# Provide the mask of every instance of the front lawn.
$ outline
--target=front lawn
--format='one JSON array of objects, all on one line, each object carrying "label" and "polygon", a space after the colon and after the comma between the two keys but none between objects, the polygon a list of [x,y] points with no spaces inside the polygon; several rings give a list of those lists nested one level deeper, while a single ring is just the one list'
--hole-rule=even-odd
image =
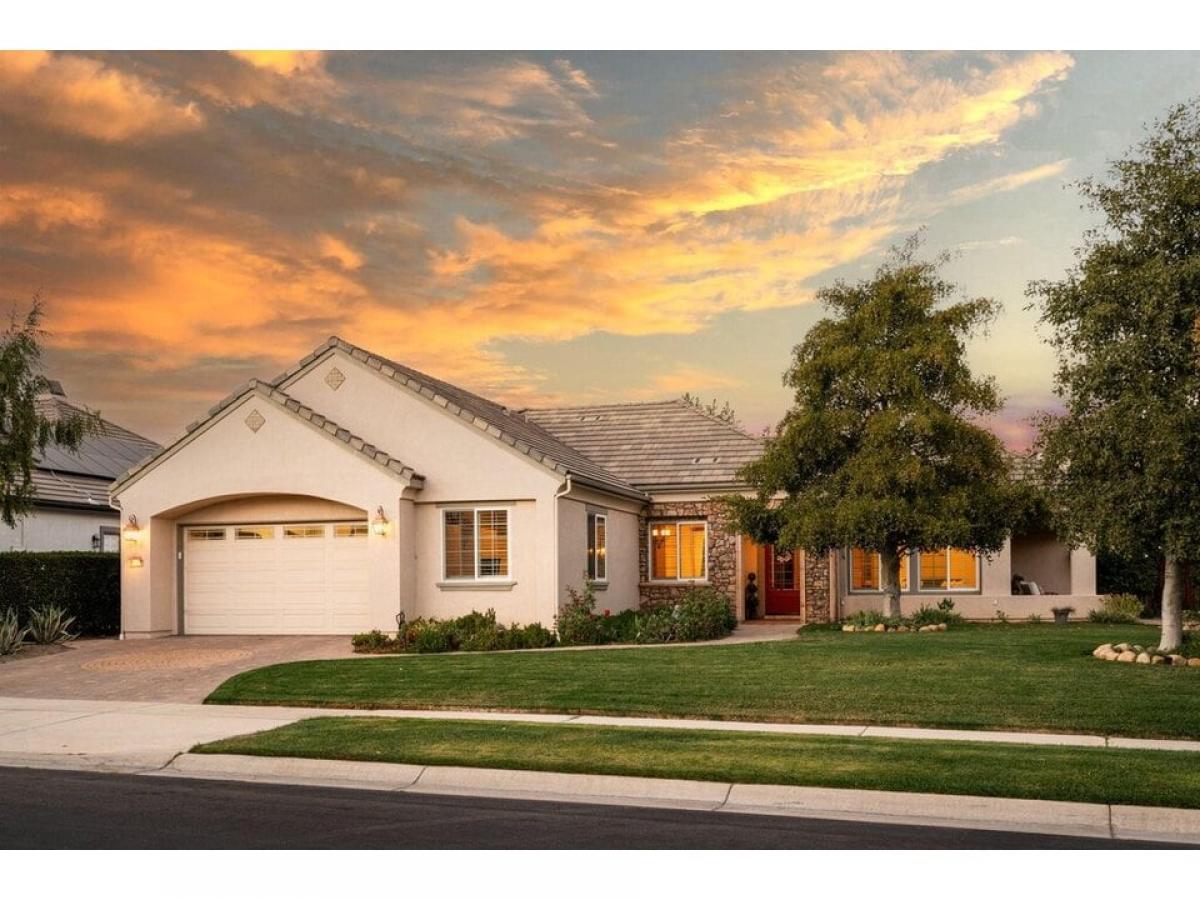
[{"label": "front lawn", "polygon": [[1022,625],[963,625],[935,634],[847,634],[831,631],[806,631],[794,641],[699,647],[616,649],[309,661],[275,665],[243,673],[222,684],[207,702],[355,708],[441,708],[522,710],[801,722],[898,724],[936,727],[1088,732],[1131,736],[1200,738],[1200,669],[1118,665],[1091,658],[1092,649],[1104,642],[1156,643],[1156,630],[1142,625]]},{"label": "front lawn", "polygon": [[262,733],[223,740],[198,747],[192,752],[359,760],[427,765],[447,765],[705,780],[992,796],[1155,806],[1200,807],[1200,754],[1189,753],[951,742],[895,741],[643,728],[376,718],[316,718]]}]

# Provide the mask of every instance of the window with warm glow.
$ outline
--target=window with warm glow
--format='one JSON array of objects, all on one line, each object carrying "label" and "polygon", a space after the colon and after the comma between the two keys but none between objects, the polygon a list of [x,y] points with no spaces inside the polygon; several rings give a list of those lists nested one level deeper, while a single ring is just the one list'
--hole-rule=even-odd
[{"label": "window with warm glow", "polygon": [[449,580],[492,580],[508,578],[510,573],[508,511],[503,509],[443,510],[443,541],[444,579]]},{"label": "window with warm glow", "polygon": [[979,586],[979,559],[977,554],[956,548],[946,548],[945,550],[921,553],[919,558],[920,580],[920,587],[922,591],[953,590],[976,590]]},{"label": "window with warm glow", "polygon": [[587,576],[590,581],[598,581],[602,582],[607,580],[606,540],[607,536],[607,519],[606,515],[589,513],[587,517]]},{"label": "window with warm glow", "polygon": [[707,548],[707,523],[702,521],[685,522],[652,522],[650,529],[650,576],[652,580],[702,580],[706,578]]},{"label": "window with warm glow", "polygon": [[[879,553],[853,548],[850,554],[850,590],[855,591],[882,591],[882,578],[881,557]],[[899,584],[901,591],[907,591],[909,587],[909,558],[906,553],[900,559]]]}]

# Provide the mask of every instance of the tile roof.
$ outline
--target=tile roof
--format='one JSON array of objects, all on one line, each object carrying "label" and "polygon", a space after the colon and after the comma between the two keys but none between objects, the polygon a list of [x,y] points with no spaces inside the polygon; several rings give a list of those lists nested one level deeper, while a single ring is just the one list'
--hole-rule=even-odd
[{"label": "tile roof", "polygon": [[250,393],[256,393],[273,404],[344,444],[373,463],[407,480],[413,488],[421,489],[424,485],[424,477],[398,459],[361,438],[282,391],[273,384],[252,379],[248,383],[229,395],[212,407],[206,415],[188,425],[183,436],[127,472],[111,486],[112,493],[116,493],[169,454],[175,448],[187,440],[201,428]]},{"label": "tile roof", "polygon": [[[41,454],[37,463],[38,468],[105,479],[111,481],[158,449],[158,444],[102,418],[100,433],[85,435],[77,452],[52,444]],[[38,398],[38,411],[47,418],[56,419],[82,414],[84,410],[70,403],[60,395],[49,394]]]},{"label": "tile roof", "polygon": [[761,455],[763,442],[681,400],[655,402],[524,410],[523,416],[579,450],[617,476],[640,488],[732,487],[740,484],[738,470]]},{"label": "tile roof", "polygon": [[109,488],[111,479],[43,469],[34,469],[30,475],[35,492],[35,505],[103,510],[111,513],[115,512],[109,501]]},{"label": "tile roof", "polygon": [[321,347],[273,380],[272,384],[278,386],[329,352],[339,350],[466,421],[500,442],[512,447],[559,474],[571,477],[579,483],[644,500],[645,494],[619,476],[530,419],[500,404],[366,350],[334,336]]}]

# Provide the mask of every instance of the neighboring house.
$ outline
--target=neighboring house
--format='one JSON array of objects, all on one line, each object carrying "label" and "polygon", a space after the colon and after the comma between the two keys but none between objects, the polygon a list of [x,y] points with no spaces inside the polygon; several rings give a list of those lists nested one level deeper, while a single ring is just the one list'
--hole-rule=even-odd
[{"label": "neighboring house", "polygon": [[743,489],[736,472],[761,452],[761,442],[681,401],[515,411],[335,338],[270,382],[253,381],[225,399],[171,444],[115,482],[111,495],[131,524],[121,543],[124,635],[339,633],[395,628],[397,615],[447,617],[492,607],[504,622],[552,624],[570,589],[595,584],[599,610],[619,611],[676,597],[693,584],[710,585],[728,596],[742,617],[746,574],[759,571],[767,612],[815,622],[838,616],[850,600],[838,586],[842,571],[836,554],[815,559],[758,546],[728,529],[713,496]]},{"label": "neighboring house", "polygon": [[[119,514],[109,503],[109,489],[115,479],[144,458],[159,449],[159,445],[108,421],[102,421],[102,432],[85,436],[78,451],[70,451],[52,444],[41,454],[32,473],[35,496],[33,510],[10,528],[0,523],[0,550],[44,551],[67,550],[116,552],[119,548]],[[51,380],[49,392],[38,399],[39,413],[50,419],[78,414],[83,411],[69,403],[60,383]]]}]

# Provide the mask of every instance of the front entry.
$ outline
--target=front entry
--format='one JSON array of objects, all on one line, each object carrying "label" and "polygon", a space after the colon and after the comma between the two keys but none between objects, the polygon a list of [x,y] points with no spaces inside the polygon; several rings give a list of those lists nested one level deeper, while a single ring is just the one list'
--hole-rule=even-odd
[{"label": "front entry", "polygon": [[765,610],[766,615],[798,616],[802,613],[800,581],[801,576],[800,551],[792,549],[778,549],[773,546],[766,547]]}]

